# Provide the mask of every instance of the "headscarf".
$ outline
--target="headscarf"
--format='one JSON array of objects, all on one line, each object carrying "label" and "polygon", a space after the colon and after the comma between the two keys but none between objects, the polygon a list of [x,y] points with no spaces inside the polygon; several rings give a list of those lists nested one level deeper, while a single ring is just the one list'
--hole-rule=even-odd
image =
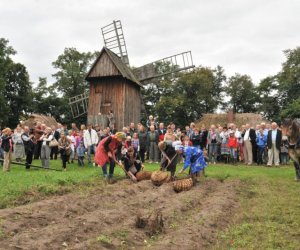
[{"label": "headscarf", "polygon": [[115,137],[116,137],[120,139],[125,140],[126,138],[126,137],[125,133],[121,132],[117,132],[115,135]]}]

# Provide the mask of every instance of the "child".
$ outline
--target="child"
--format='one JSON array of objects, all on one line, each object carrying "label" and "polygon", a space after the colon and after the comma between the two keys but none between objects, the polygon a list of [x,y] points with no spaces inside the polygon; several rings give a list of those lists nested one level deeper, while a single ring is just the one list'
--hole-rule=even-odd
[{"label": "child", "polygon": [[132,142],[131,140],[131,136],[127,136],[125,142],[125,148],[127,149],[131,146]]},{"label": "child", "polygon": [[230,135],[228,139],[228,146],[230,154],[230,158],[233,160],[233,164],[236,164],[237,160],[237,155],[238,141],[236,137],[235,136],[234,131],[232,131],[231,130]]},{"label": "child", "polygon": [[131,145],[134,149],[135,153],[138,153],[139,151],[140,145],[139,147],[139,142],[138,133],[133,133],[133,137],[131,141]]},{"label": "child", "polygon": [[4,158],[3,167],[3,171],[7,172],[10,171],[10,167],[12,155],[12,138],[11,136],[12,132],[10,128],[4,128],[6,129],[2,130],[2,142],[1,146],[4,152]]},{"label": "child", "polygon": [[182,145],[185,146],[192,146],[192,142],[190,140],[189,136],[185,135],[183,138]]},{"label": "child", "polygon": [[84,166],[84,162],[85,148],[83,142],[81,141],[79,145],[76,150],[77,150],[78,161],[78,165],[80,166]]},{"label": "child", "polygon": [[282,136],[282,140],[280,150],[280,154],[281,164],[286,165],[288,164],[288,143],[287,136]]}]

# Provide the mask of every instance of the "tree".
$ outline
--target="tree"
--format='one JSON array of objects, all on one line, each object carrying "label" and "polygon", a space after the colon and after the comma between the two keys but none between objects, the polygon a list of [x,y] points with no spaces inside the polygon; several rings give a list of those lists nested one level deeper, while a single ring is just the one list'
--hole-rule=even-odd
[{"label": "tree", "polygon": [[[80,52],[73,48],[66,48],[63,54],[58,56],[57,60],[52,63],[53,67],[58,70],[53,76],[55,77],[56,81],[51,87],[52,93],[56,92],[62,95],[60,102],[62,106],[56,109],[52,109],[51,114],[55,116],[54,112],[59,110],[60,119],[62,122],[69,123],[74,122],[68,102],[69,98],[83,93],[88,90],[88,84],[85,78],[88,69],[91,64],[92,60],[96,57],[98,52],[90,53],[92,52]],[[82,123],[86,123],[86,115],[75,119],[75,122]]]},{"label": "tree", "polygon": [[259,99],[259,103],[257,109],[263,116],[269,120],[279,122],[280,118],[280,112],[281,108],[280,103],[280,94],[278,90],[278,84],[276,78],[277,77],[271,76],[265,78],[261,80],[259,84],[256,88],[256,91],[258,95]]},{"label": "tree", "polygon": [[30,107],[32,99],[32,88],[31,84],[29,80],[29,76],[25,66],[19,63],[11,63],[6,75],[6,82],[4,94],[6,101],[9,106],[9,112],[7,113],[8,119],[8,126],[14,127],[18,124],[20,120],[20,116],[26,114]]},{"label": "tree", "polygon": [[31,84],[29,80],[29,76],[25,66],[19,63],[15,63],[11,58],[16,52],[12,47],[8,45],[8,40],[1,38],[0,41],[0,92],[1,90],[0,103],[1,108],[0,111],[0,126],[6,126],[15,127],[19,122],[20,116],[25,114],[29,109],[32,93],[32,88]]},{"label": "tree", "polygon": [[174,82],[168,94],[161,96],[155,107],[156,113],[161,120],[168,123],[172,121],[182,127],[191,121],[195,121],[201,117],[203,113],[214,112],[223,99],[221,94],[224,75],[220,67],[215,70],[205,67],[199,67],[191,72],[180,75]]},{"label": "tree", "polygon": [[282,119],[285,118],[299,118],[300,116],[300,97],[293,101],[282,110],[280,114]]},{"label": "tree", "polygon": [[226,95],[230,98],[228,104],[232,107],[234,112],[239,113],[256,112],[257,110],[256,103],[257,105],[258,97],[255,87],[250,76],[246,75],[241,75],[236,73],[236,74],[228,79],[227,85],[225,88]]}]

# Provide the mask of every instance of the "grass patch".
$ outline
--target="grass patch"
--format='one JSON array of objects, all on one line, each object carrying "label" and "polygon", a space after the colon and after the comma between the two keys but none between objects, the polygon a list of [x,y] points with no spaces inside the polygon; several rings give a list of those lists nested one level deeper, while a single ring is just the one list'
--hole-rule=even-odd
[{"label": "grass patch", "polygon": [[97,241],[98,241],[105,244],[110,244],[108,245],[112,244],[112,240],[109,236],[101,234],[101,235],[97,237]]}]

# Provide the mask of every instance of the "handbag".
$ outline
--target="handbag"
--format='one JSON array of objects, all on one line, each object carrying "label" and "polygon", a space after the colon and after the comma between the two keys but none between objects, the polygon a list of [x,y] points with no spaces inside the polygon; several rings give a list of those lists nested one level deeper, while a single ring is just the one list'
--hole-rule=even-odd
[{"label": "handbag", "polygon": [[53,147],[57,147],[59,143],[58,142],[55,138],[54,139],[50,141],[49,146],[51,149]]}]

